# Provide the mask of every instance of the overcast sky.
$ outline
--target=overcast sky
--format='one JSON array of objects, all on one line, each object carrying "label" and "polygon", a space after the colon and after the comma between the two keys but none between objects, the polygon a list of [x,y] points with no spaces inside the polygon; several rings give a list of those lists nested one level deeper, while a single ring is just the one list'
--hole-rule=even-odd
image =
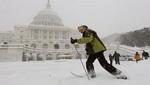
[{"label": "overcast sky", "polygon": [[[80,25],[84,24],[88,26],[89,26],[89,28],[93,29],[98,32],[98,34],[102,37],[104,37],[113,33],[127,32],[143,28],[144,27],[150,27],[150,0],[50,0],[51,7],[58,15],[62,20],[65,26],[68,26],[75,29]],[[46,7],[47,1],[48,0],[0,0],[0,31],[10,30],[10,31],[15,29],[13,27],[15,24],[28,25],[32,22],[34,16],[36,16],[38,12],[42,10]]]}]

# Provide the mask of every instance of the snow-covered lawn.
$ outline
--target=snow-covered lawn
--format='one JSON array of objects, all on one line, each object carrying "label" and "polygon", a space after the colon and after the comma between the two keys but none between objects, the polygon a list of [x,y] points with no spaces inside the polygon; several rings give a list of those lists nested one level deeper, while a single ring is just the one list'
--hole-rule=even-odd
[{"label": "snow-covered lawn", "polygon": [[[130,61],[121,61],[121,65],[113,65],[123,71],[129,78],[128,80],[117,79],[113,76],[104,70],[99,64],[96,59],[94,66],[95,64],[95,69],[97,76],[96,78],[88,80],[86,76],[82,66],[80,60],[76,59],[77,60],[60,60],[44,61],[20,62],[0,62],[0,85],[150,85],[150,59],[148,60],[139,61],[139,63],[134,62]],[[73,72],[80,75],[84,75],[86,77],[80,78],[76,77],[70,73]],[[86,61],[85,59],[84,59],[83,60],[84,65]]]}]

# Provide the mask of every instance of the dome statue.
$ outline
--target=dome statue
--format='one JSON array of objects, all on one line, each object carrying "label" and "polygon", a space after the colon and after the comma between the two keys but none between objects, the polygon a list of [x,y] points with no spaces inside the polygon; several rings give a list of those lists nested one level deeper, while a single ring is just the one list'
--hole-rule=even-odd
[{"label": "dome statue", "polygon": [[58,17],[57,13],[55,13],[51,8],[51,4],[50,6],[49,0],[48,1],[48,2],[45,9],[42,10],[36,15],[31,23],[31,25],[36,25],[49,26],[64,26],[61,19]]}]

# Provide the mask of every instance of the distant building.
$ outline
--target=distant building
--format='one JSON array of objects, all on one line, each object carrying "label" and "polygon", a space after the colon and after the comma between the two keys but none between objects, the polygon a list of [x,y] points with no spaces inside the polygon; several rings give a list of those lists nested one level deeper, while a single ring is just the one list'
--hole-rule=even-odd
[{"label": "distant building", "polygon": [[5,32],[0,32],[0,44],[4,44],[2,43],[6,42],[4,43],[8,42],[12,43],[15,36],[15,33],[12,31],[7,31]]},{"label": "distant building", "polygon": [[[73,58],[77,58],[78,56],[75,51],[73,45],[71,45],[70,40],[71,37],[80,37],[80,35],[78,31],[65,26],[64,25],[62,22],[61,18],[51,9],[51,6],[48,0],[48,2],[45,9],[42,10],[34,17],[32,22],[28,25],[15,25],[14,28],[14,32],[12,32],[0,33],[1,37],[0,38],[1,39],[0,42],[2,43],[6,42],[9,44],[22,44],[25,46],[24,53],[24,58],[28,57],[32,57],[34,54],[36,57],[36,59],[37,61],[39,57],[39,61],[44,55],[45,59],[60,59],[59,56],[63,55],[64,56],[60,58],[65,58],[65,54],[67,59]],[[79,50],[82,51],[84,51],[84,46],[82,45],[78,45]],[[85,55],[85,53],[83,52],[81,52],[81,55]],[[30,59],[28,58],[29,59],[25,59],[26,61],[30,60]],[[31,59],[32,60],[34,60],[35,59]]]}]

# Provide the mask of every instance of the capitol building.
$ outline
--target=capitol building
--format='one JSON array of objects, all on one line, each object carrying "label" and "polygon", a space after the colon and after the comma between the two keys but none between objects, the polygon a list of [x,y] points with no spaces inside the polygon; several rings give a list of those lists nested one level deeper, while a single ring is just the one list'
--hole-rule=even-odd
[{"label": "capitol building", "polygon": [[[87,58],[87,56],[85,50],[85,45],[83,44],[77,44],[73,45],[70,43],[70,39],[71,37],[75,38],[79,38],[81,37],[81,33],[76,29],[73,29],[64,25],[62,22],[61,18],[58,16],[56,12],[52,10],[49,0],[48,1],[45,8],[45,9],[42,10],[38,12],[29,25],[15,25],[14,27],[14,31],[12,31],[0,32],[0,62],[13,61],[38,61],[51,60],[66,59],[70,59]],[[109,53],[112,53],[117,50],[120,54],[123,54],[134,55],[134,53],[138,50],[133,50],[127,47],[119,45],[120,44],[111,44],[114,41],[111,41],[112,37],[105,40],[110,43],[110,44],[106,45],[107,49],[106,53],[105,51],[105,56],[108,57]]]},{"label": "capitol building", "polygon": [[[1,45],[8,45],[8,47],[12,47],[14,46],[19,47],[17,46],[22,47],[22,56],[19,56],[22,62],[23,61],[28,61],[33,60],[35,61],[40,60],[44,60],[63,59],[67,59],[78,58],[80,54],[81,57],[85,57],[84,46],[85,45],[80,45],[76,44],[75,47],[70,42],[70,38],[72,37],[79,38],[81,34],[76,29],[74,30],[68,27],[63,24],[61,19],[51,8],[51,6],[49,0],[48,1],[46,5],[46,8],[38,12],[29,25],[15,25],[14,28],[14,32],[9,31],[5,32],[0,32],[0,36],[1,50],[3,46]],[[79,53],[78,55],[74,47],[78,48]],[[0,55],[0,61],[2,58],[5,62],[5,58],[1,56]],[[17,57],[15,56],[10,56],[13,57]],[[6,60],[8,60],[9,56]],[[18,60],[17,58],[16,60]]]}]

